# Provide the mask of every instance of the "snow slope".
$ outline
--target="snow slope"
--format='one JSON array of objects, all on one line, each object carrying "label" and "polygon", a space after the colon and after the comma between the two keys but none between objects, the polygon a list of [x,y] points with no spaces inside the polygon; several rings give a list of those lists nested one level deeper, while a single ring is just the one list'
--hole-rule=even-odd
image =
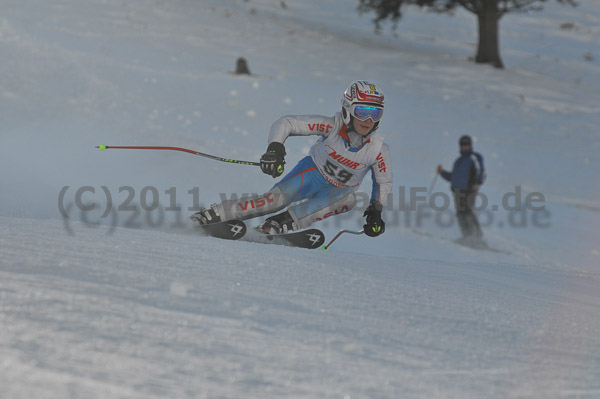
[{"label": "snow slope", "polygon": [[[138,205],[143,187],[156,186],[161,204],[168,208],[171,198],[163,192],[176,186],[176,202],[187,208],[195,202],[206,205],[226,195],[265,191],[274,183],[252,168],[221,164],[177,153],[100,153],[92,147],[98,144],[175,145],[233,158],[256,160],[264,150],[269,125],[283,113],[332,114],[338,110],[340,93],[351,80],[364,76],[385,86],[389,110],[380,130],[392,148],[396,187],[407,187],[405,196],[395,189],[389,234],[360,249],[373,254],[460,260],[470,259],[453,249],[432,252],[430,243],[407,232],[406,226],[415,227],[417,215],[397,212],[412,187],[428,187],[438,162],[449,168],[456,155],[456,138],[467,132],[476,138],[476,148],[486,156],[489,177],[484,190],[491,205],[500,205],[504,195],[520,187],[523,193],[542,192],[549,215],[541,215],[544,228],[532,227],[534,215],[518,215],[516,224],[501,207],[483,222],[491,241],[520,255],[516,262],[549,264],[559,268],[573,266],[593,271],[600,257],[593,237],[599,226],[598,178],[598,61],[586,61],[583,55],[600,53],[596,40],[598,7],[594,2],[574,9],[551,5],[541,14],[503,19],[503,52],[508,69],[501,72],[467,62],[475,47],[474,19],[461,12],[454,18],[410,12],[398,31],[398,38],[373,36],[367,16],[360,17],[344,2],[289,2],[287,10],[270,1],[177,1],[156,5],[141,1],[123,3],[92,1],[77,5],[67,1],[35,2],[10,6],[1,24],[4,57],[7,61],[2,66],[2,169],[18,172],[2,174],[2,186],[12,188],[2,199],[3,215],[57,218],[57,196],[63,186],[71,187],[66,200],[73,202],[76,188],[108,186],[117,206],[126,201],[128,192],[118,192],[121,186],[134,187]],[[442,229],[433,217],[418,223],[418,229],[451,239],[459,235],[455,223]],[[258,79],[230,76],[236,57],[245,55]],[[297,138],[286,143],[291,163],[306,153],[313,140]],[[363,215],[359,209],[326,229],[330,235],[344,225],[359,225]],[[142,213],[134,222],[121,212],[118,224],[139,225],[145,218]],[[103,195],[87,195],[88,201],[107,202]],[[563,22],[572,22],[576,28],[567,31],[559,28]],[[447,183],[438,182],[437,189],[447,194]],[[410,242],[404,247],[393,244],[399,240]],[[198,189],[197,199],[187,192]],[[452,222],[451,209],[444,220]],[[355,248],[340,242],[343,250]]]},{"label": "snow slope", "polygon": [[[409,398],[600,398],[600,288],[599,126],[600,122],[600,3],[588,1],[573,9],[549,3],[541,13],[506,16],[502,21],[501,49],[507,69],[500,71],[468,62],[476,43],[474,18],[462,11],[450,18],[409,9],[395,34],[373,35],[369,16],[358,16],[349,0],[303,1],[238,0],[110,1],[7,1],[0,19],[0,254],[0,398],[62,397],[227,398],[256,397]],[[334,114],[345,85],[359,77],[379,82],[386,94],[386,113],[380,130],[391,147],[395,184],[393,210],[386,211],[387,233],[379,238],[342,237],[328,253],[239,242],[231,243],[199,236],[187,220],[191,207],[218,201],[221,196],[266,191],[275,181],[249,166],[229,165],[181,153],[108,150],[100,153],[94,145],[173,145],[237,159],[256,160],[264,150],[270,124],[283,114]],[[466,132],[476,137],[475,147],[485,156],[489,175],[483,190],[490,204],[481,215],[488,243],[511,254],[475,251],[452,243],[459,233],[450,210],[438,213],[426,207],[405,212],[398,209],[411,188],[428,188],[438,162],[449,168],[457,154],[457,138]],[[535,191],[545,196],[545,212],[490,210],[518,188],[524,198]],[[330,239],[340,228],[361,228],[361,209],[320,224]],[[306,153],[314,138],[292,138],[286,143],[289,166]],[[238,56],[245,56],[255,77],[239,77],[229,74]],[[84,203],[98,206],[94,212],[81,212],[75,203],[78,188]],[[103,219],[109,192],[114,209]],[[449,187],[439,180],[435,188],[442,196]],[[147,210],[155,191],[159,208]],[[117,209],[124,205],[136,206],[136,212]]]},{"label": "snow slope", "polygon": [[108,237],[102,229],[82,228],[81,232],[65,241],[63,228],[52,220],[2,219],[1,321],[0,344],[2,358],[0,380],[6,398],[54,397],[201,398],[286,398],[313,397],[336,398],[458,397],[515,398],[595,398],[600,394],[598,292],[599,276],[530,268],[506,264],[436,262],[265,246],[246,242],[234,243],[158,232],[123,229]]}]

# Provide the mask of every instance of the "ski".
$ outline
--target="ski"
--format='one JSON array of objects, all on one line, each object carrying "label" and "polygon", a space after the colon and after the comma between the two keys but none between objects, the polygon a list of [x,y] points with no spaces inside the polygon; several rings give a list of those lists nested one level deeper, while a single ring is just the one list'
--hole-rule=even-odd
[{"label": "ski", "polygon": [[282,234],[274,235],[263,235],[262,237],[266,238],[265,243],[271,244],[286,245],[300,248],[311,249],[321,248],[325,240],[324,232],[314,228],[305,230]]},{"label": "ski", "polygon": [[244,222],[240,220],[231,220],[212,224],[202,225],[200,226],[205,233],[210,236],[223,239],[232,240],[237,240],[241,238],[246,234],[247,228]]},{"label": "ski", "polygon": [[470,248],[475,250],[486,251],[496,253],[508,254],[508,255],[512,254],[510,252],[492,247],[489,246],[484,240],[480,239],[472,239],[460,238],[452,241],[459,245]]},{"label": "ski", "polygon": [[463,247],[469,248],[474,250],[511,255],[513,254],[508,251],[501,249],[495,248],[490,246],[482,239],[470,239],[464,238],[452,239],[444,237],[435,236],[430,233],[415,229],[411,229],[412,232],[418,235],[429,238],[433,238],[459,245]]},{"label": "ski", "polygon": [[246,237],[247,228],[246,224],[241,220],[234,219],[234,220],[225,221],[212,224],[200,225],[200,227],[205,234],[212,237],[229,240],[238,240],[243,238],[247,241],[253,241],[268,244],[284,245],[301,248],[311,249],[320,248],[323,244],[325,240],[324,233],[317,229],[311,229],[283,234],[273,235],[258,233],[256,232]]}]

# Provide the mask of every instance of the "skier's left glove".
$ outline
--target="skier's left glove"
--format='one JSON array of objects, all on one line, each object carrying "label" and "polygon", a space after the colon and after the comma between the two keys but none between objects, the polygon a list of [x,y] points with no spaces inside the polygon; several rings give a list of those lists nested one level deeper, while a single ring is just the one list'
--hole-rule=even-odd
[{"label": "skier's left glove", "polygon": [[366,218],[366,223],[363,227],[365,234],[371,237],[376,237],[384,233],[385,229],[385,222],[381,218],[381,213],[383,208],[382,204],[377,201],[372,201],[369,206],[365,211],[363,216],[367,217]]},{"label": "skier's left glove", "polygon": [[278,142],[273,142],[269,144],[269,145],[265,154],[262,155],[260,159],[260,166],[263,173],[270,175],[275,178],[281,175],[284,171],[285,159],[286,152],[283,144]]}]

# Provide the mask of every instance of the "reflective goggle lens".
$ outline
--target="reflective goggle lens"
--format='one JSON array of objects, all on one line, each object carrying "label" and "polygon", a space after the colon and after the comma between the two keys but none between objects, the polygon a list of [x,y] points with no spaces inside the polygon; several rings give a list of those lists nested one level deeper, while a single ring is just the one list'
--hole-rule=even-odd
[{"label": "reflective goggle lens", "polygon": [[383,113],[383,109],[370,106],[358,105],[354,107],[354,111],[353,113],[354,117],[361,121],[365,121],[370,118],[375,122],[379,121],[381,118]]}]

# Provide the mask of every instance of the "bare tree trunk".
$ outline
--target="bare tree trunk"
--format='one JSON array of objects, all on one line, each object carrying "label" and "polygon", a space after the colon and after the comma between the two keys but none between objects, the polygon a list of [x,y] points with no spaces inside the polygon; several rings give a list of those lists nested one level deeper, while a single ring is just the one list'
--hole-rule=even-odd
[{"label": "bare tree trunk", "polygon": [[488,0],[484,7],[478,15],[479,39],[477,54],[474,60],[478,63],[487,63],[491,64],[497,68],[504,68],[502,60],[500,56],[499,47],[499,23],[500,15],[498,11],[497,0]]}]

